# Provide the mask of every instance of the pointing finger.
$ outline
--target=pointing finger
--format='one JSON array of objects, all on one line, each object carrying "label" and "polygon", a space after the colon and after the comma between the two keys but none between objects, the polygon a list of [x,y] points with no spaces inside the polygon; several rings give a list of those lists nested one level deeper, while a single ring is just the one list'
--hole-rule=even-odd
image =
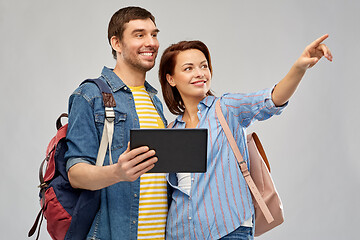
[{"label": "pointing finger", "polygon": [[327,39],[329,35],[327,34],[326,34],[322,36],[317,39],[311,43],[308,47],[311,48],[315,48],[322,42],[326,39]]}]

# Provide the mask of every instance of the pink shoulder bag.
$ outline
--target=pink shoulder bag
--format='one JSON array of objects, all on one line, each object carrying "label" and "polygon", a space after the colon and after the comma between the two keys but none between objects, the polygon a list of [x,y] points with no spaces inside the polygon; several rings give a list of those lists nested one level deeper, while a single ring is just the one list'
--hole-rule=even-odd
[{"label": "pink shoulder bag", "polygon": [[220,100],[216,102],[216,113],[230,145],[239,164],[240,169],[245,179],[252,194],[255,211],[255,236],[259,236],[266,232],[283,223],[284,219],[282,203],[274,184],[270,172],[270,166],[262,146],[258,137],[255,132],[247,135],[247,140],[250,162],[250,173],[246,163],[243,158],[221,110]]}]

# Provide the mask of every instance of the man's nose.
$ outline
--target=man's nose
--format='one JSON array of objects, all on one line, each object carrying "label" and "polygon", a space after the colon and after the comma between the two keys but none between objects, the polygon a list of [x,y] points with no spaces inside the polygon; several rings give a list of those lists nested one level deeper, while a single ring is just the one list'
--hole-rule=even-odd
[{"label": "man's nose", "polygon": [[145,40],[145,45],[148,46],[154,46],[158,44],[158,40],[151,35],[148,35]]}]

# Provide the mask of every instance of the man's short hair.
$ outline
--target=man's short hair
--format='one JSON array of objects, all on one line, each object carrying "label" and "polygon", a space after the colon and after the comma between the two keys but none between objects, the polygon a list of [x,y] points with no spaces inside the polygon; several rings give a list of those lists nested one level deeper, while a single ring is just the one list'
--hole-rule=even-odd
[{"label": "man's short hair", "polygon": [[[155,17],[148,11],[147,10],[140,7],[137,7],[131,6],[129,7],[122,8],[115,12],[114,14],[110,20],[108,28],[108,40],[111,46],[111,38],[114,36],[118,38],[120,42],[121,41],[123,36],[123,33],[125,29],[125,24],[131,21],[131,20],[144,19],[151,19],[154,23],[156,25],[155,21]],[[114,59],[117,59],[116,52],[113,48],[112,52]]]}]

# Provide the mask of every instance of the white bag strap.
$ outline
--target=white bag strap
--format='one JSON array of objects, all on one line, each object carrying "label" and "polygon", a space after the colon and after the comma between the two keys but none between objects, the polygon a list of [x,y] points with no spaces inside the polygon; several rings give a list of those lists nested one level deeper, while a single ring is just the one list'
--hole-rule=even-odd
[{"label": "white bag strap", "polygon": [[215,111],[221,125],[237,160],[241,171],[247,183],[249,188],[265,217],[268,223],[270,223],[274,221],[274,219],[270,211],[261,195],[252,178],[249,171],[248,170],[247,164],[244,160],[238,147],[229,127],[227,123],[221,110],[220,99],[216,102],[216,104]]},{"label": "white bag strap", "polygon": [[105,110],[105,118],[103,132],[98,153],[96,162],[96,166],[102,166],[104,162],[104,159],[107,151],[107,147],[109,150],[109,160],[110,164],[113,164],[111,153],[111,148],[114,129],[114,125],[115,113],[112,107],[106,107]]},{"label": "white bag strap", "polygon": [[109,150],[109,160],[110,164],[113,164],[112,160],[111,151],[112,140],[113,136],[114,128],[115,113],[113,108],[117,106],[111,90],[105,81],[98,78],[96,79],[88,79],[82,82],[81,84],[88,82],[95,83],[101,92],[105,109],[105,116],[103,132],[98,152],[96,163],[97,166],[102,166],[104,162],[105,154],[106,156],[107,146]]}]

